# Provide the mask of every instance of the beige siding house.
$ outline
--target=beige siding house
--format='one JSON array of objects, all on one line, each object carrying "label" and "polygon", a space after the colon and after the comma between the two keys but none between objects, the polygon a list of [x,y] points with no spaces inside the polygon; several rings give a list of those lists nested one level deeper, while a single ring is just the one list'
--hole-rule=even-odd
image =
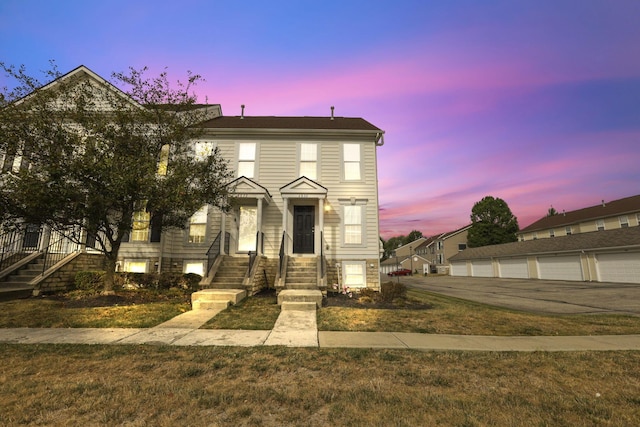
[{"label": "beige siding house", "polygon": [[[336,117],[333,113],[324,117],[256,117],[243,115],[224,117],[220,105],[198,106],[208,111],[207,120],[200,124],[205,134],[192,144],[197,155],[205,155],[217,148],[235,172],[235,179],[229,182],[231,210],[225,213],[206,205],[192,215],[184,230],[160,231],[149,216],[134,217],[134,230],[120,248],[117,268],[121,271],[142,272],[174,272],[195,273],[203,276],[202,287],[245,287],[251,294],[267,286],[279,289],[326,289],[333,285],[379,289],[380,250],[378,217],[377,148],[384,143],[382,130],[361,118]],[[98,76],[83,66],[68,74],[105,82]],[[16,159],[3,155],[0,159],[6,168],[15,168]]]},{"label": "beige siding house", "polygon": [[516,233],[520,241],[534,240],[583,233],[633,227],[640,225],[640,195],[625,198],[607,202],[603,201],[597,205],[581,209],[544,217]]}]

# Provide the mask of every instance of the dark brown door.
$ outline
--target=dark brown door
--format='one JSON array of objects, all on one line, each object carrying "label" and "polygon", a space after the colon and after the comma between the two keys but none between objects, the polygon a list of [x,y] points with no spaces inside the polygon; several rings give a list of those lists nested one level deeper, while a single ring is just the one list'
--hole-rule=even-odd
[{"label": "dark brown door", "polygon": [[314,232],[315,216],[314,214],[315,206],[294,206],[294,224],[293,247],[293,253],[314,253]]}]

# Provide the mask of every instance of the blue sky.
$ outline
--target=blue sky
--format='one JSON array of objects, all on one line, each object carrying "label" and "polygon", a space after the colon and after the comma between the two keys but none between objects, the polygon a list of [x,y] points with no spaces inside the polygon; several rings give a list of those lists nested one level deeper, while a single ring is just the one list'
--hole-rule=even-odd
[{"label": "blue sky", "polygon": [[207,81],[196,88],[201,102],[221,103],[225,115],[237,115],[244,103],[247,115],[329,115],[332,104],[340,116],[362,117],[386,131],[385,145],[378,150],[381,232],[386,238],[416,229],[427,235],[453,230],[468,223],[472,204],[488,195],[505,199],[523,227],[544,215],[551,205],[561,212],[640,193],[640,0],[393,1],[203,1],[88,1],[3,0],[0,4],[0,60],[8,64],[25,65],[33,74],[46,67],[53,58],[63,73],[83,64],[107,78],[112,72],[147,66],[156,73],[167,67],[172,78],[185,78],[187,69],[202,75]]}]

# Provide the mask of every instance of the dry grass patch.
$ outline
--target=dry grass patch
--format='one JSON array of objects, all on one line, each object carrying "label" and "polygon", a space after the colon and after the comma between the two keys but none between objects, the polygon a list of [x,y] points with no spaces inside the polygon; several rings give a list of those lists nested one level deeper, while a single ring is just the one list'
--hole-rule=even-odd
[{"label": "dry grass patch", "polygon": [[76,291],[48,296],[0,302],[0,327],[6,328],[17,327],[48,328],[140,328],[153,327],[191,309],[185,293],[180,291],[159,291],[141,290],[129,291],[121,290],[112,296],[101,296],[97,293]]},{"label": "dry grass patch", "polygon": [[340,426],[412,426],[441,425],[464,426],[504,425],[515,426],[565,426],[588,425],[634,426],[640,424],[640,363],[640,352],[512,353],[435,352],[429,353],[401,350],[290,349],[279,347],[240,348],[218,347],[183,348],[147,346],[0,345],[0,401],[3,425],[34,425],[227,426],[335,425]]},{"label": "dry grass patch", "polygon": [[280,307],[277,303],[277,299],[273,290],[268,290],[259,294],[246,298],[236,305],[229,307],[217,315],[200,328],[207,329],[234,329],[257,330],[268,330],[272,329],[280,313]]},{"label": "dry grass patch", "polygon": [[640,334],[640,317],[619,315],[539,315],[501,308],[432,293],[423,290],[409,289],[405,297],[415,303],[429,304],[429,309],[405,309],[401,308],[387,309],[324,307],[318,311],[318,330],[412,332],[442,334],[480,335],[499,335],[503,336],[520,335],[530,336],[543,335],[594,335],[617,334]]}]

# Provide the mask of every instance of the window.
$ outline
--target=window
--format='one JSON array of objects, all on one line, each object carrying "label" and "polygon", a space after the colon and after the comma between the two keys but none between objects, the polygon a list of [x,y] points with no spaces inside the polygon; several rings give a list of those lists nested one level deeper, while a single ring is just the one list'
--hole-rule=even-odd
[{"label": "window", "polygon": [[131,241],[145,242],[149,241],[149,233],[151,217],[149,212],[147,212],[145,208],[146,204],[145,202],[133,215],[133,225],[131,235]]},{"label": "window", "polygon": [[207,217],[208,208],[206,205],[194,213],[190,219],[189,226],[189,230],[188,243],[204,243],[206,235]]},{"label": "window", "polygon": [[194,143],[194,157],[196,161],[204,161],[215,152],[216,145],[214,142],[208,141],[199,141]]},{"label": "window", "polygon": [[636,217],[637,223],[640,227],[640,213],[636,214]]},{"label": "window", "polygon": [[567,226],[565,229],[566,235],[571,235],[572,233],[572,228],[571,226]]},{"label": "window", "polygon": [[534,232],[533,235],[533,240],[537,240],[538,239],[537,232]]},{"label": "window", "polygon": [[442,254],[437,254],[437,264],[443,264],[444,262],[444,255]]},{"label": "window", "polygon": [[626,215],[622,216],[620,216],[619,219],[620,226],[621,228],[625,228],[629,226],[628,216]]},{"label": "window", "polygon": [[348,245],[359,245],[363,243],[362,234],[362,206],[358,205],[345,205],[343,210],[344,214],[344,243]]},{"label": "window", "polygon": [[437,250],[439,251],[443,249],[443,243],[442,241],[438,241],[437,244]]},{"label": "window", "polygon": [[244,176],[248,178],[254,178],[255,174],[256,143],[240,143],[238,153],[238,177]]},{"label": "window", "polygon": [[343,283],[347,286],[353,288],[360,288],[366,286],[365,267],[365,262],[343,262]]},{"label": "window", "polygon": [[605,225],[604,220],[601,219],[596,221],[596,227],[597,231],[601,231],[605,230]]},{"label": "window", "polygon": [[344,178],[346,180],[361,180],[361,169],[360,146],[359,144],[343,144],[343,160],[344,164],[343,168]]},{"label": "window", "polygon": [[159,159],[157,171],[157,174],[162,176],[166,176],[168,167],[169,156],[170,146],[166,144],[162,146]]},{"label": "window", "polygon": [[185,261],[183,273],[186,274],[197,274],[201,276],[204,276],[204,263],[200,261],[187,261],[186,263]]},{"label": "window", "polygon": [[146,273],[147,271],[147,265],[148,265],[147,261],[125,261],[124,266],[124,271],[128,272],[137,273]]},{"label": "window", "polygon": [[555,237],[555,231],[554,229],[550,229],[549,232],[549,237]]},{"label": "window", "polygon": [[313,143],[300,143],[299,168],[299,175],[300,177],[304,176],[308,178],[313,180],[317,180],[317,169],[318,171],[317,162],[317,144]]},{"label": "window", "polygon": [[458,244],[458,251],[462,251],[466,249],[467,248],[467,244],[465,243],[462,243]]}]

